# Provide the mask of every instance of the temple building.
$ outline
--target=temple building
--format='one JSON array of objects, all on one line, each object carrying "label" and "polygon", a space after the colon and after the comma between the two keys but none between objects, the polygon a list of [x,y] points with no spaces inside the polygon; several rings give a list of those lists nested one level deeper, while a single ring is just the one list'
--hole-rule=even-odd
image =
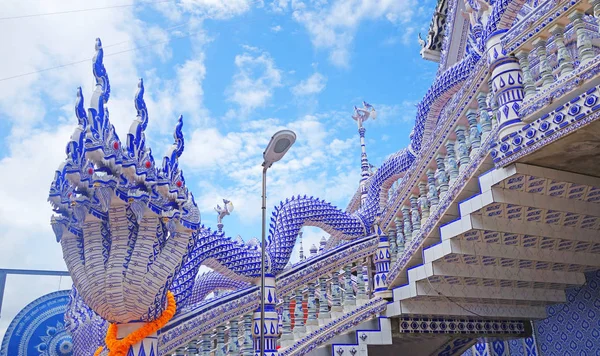
[{"label": "temple building", "polygon": [[[61,355],[157,356],[260,355],[263,338],[265,355],[359,356],[363,355],[466,356],[600,355],[600,86],[600,0],[438,0],[427,35],[419,36],[422,58],[439,63],[436,78],[419,103],[408,147],[398,147],[376,168],[369,163],[365,137],[378,109],[364,101],[350,116],[358,125],[356,167],[361,173],[345,210],[316,197],[292,196],[276,205],[268,223],[266,243],[229,236],[224,221],[234,208],[228,199],[216,208],[218,226],[202,226],[199,210],[177,160],[184,152],[185,131],[183,117],[176,123],[173,145],[156,161],[144,139],[148,118],[142,79],[133,102],[138,113],[128,134],[118,137],[108,115],[110,100],[109,68],[104,68],[102,43],[98,38],[92,67],[96,83],[93,93],[78,91],[72,132],[64,162],[58,162],[48,198],[53,209],[52,226],[74,284],[72,291],[44,296],[24,309],[11,324],[1,345],[0,356]],[[302,227],[315,225],[330,235],[302,248]],[[201,266],[208,266],[213,272],[198,273]]]}]

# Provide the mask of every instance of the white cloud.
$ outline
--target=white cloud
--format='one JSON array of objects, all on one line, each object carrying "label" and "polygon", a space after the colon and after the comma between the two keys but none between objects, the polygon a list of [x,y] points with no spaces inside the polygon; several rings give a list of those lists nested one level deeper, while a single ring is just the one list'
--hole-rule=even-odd
[{"label": "white cloud", "polygon": [[256,108],[265,106],[268,100],[272,97],[274,89],[281,86],[282,77],[281,72],[276,66],[273,60],[267,52],[255,56],[249,53],[244,53],[235,57],[235,64],[237,71],[233,77],[232,82],[226,92],[229,101],[236,103],[244,114]]},{"label": "white cloud", "polygon": [[395,25],[402,26],[410,22],[416,4],[414,0],[336,0],[328,7],[326,2],[312,2],[310,9],[304,2],[298,1],[292,2],[293,17],[296,21],[304,25],[308,32],[315,47],[329,51],[329,60],[338,67],[348,67],[351,47],[356,32],[359,26],[363,21],[370,20],[385,19]]},{"label": "white cloud", "polygon": [[327,78],[321,74],[316,72],[305,80],[302,81],[291,89],[292,93],[297,96],[302,96],[318,94],[324,90],[327,82]]},{"label": "white cloud", "polygon": [[276,25],[276,26],[271,27],[271,31],[276,33],[282,31],[282,27],[280,25]]},{"label": "white cloud", "polygon": [[[176,18],[182,12],[191,14],[202,18],[225,19],[240,15],[250,10],[251,6],[257,1],[249,0],[180,0],[176,7],[170,6],[160,7],[170,18]],[[177,15],[170,14],[167,11],[171,12],[176,11]]]}]

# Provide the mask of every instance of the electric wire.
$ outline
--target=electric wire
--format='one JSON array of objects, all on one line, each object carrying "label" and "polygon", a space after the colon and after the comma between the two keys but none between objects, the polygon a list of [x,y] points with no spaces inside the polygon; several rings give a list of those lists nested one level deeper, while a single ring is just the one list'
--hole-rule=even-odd
[{"label": "electric wire", "polygon": [[92,8],[71,10],[60,11],[44,13],[12,16],[4,17],[0,17],[0,21],[37,17],[50,16],[55,15],[76,13],[110,9],[132,7],[138,5],[152,5],[164,3],[173,3],[178,1],[176,0],[160,0],[158,1],[149,1],[143,2],[118,5],[109,6]]},{"label": "electric wire", "polygon": [[[58,69],[78,64],[88,62],[94,58],[92,57],[85,59],[66,63],[51,67],[45,68],[8,77],[0,78],[0,82],[32,75],[56,69]],[[135,47],[120,51],[109,53],[105,53],[103,57],[108,57],[120,54],[142,49],[171,42],[172,40],[176,40],[185,38],[190,37],[200,32],[192,32],[184,35],[172,37],[166,40],[161,41],[152,43],[145,45]],[[123,41],[116,43],[107,45],[103,45],[103,49],[112,47],[131,42],[134,41]],[[182,27],[188,23],[184,23],[164,30],[171,30],[175,28]]]},{"label": "electric wire", "polygon": [[[2,82],[45,72],[87,62],[93,59],[93,57],[84,59],[37,70],[6,77],[0,78],[0,82]],[[142,49],[171,42],[171,41],[186,38],[201,33],[202,30],[194,32],[191,32],[187,34],[170,38],[166,40],[153,43],[141,46],[134,47],[129,49],[111,53],[105,53],[103,57],[108,57],[120,54]],[[103,49],[112,47],[134,41],[129,40],[107,45],[103,45]],[[164,30],[167,31],[184,26],[193,21],[191,20],[186,22],[166,29]],[[166,2],[174,2],[177,0],[164,0],[166,1],[150,2],[146,4],[154,4]],[[257,4],[261,1],[259,0],[258,0],[248,2],[249,7],[250,6]],[[71,10],[63,13],[67,13],[80,10]],[[0,18],[0,20],[7,19],[9,18]],[[125,7],[125,5],[121,5],[120,7]],[[51,13],[55,15],[59,13]],[[28,15],[20,17],[28,17]],[[131,4],[127,6],[134,6]],[[45,15],[44,13],[39,15]],[[17,18],[16,16],[11,18]]]}]

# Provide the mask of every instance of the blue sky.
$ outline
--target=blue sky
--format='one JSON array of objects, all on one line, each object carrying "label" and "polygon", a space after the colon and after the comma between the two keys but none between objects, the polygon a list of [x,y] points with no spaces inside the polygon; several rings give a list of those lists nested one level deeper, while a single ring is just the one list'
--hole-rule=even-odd
[{"label": "blue sky", "polygon": [[[416,105],[434,79],[436,64],[420,59],[417,32],[426,33],[435,2],[411,0],[273,0],[181,0],[138,2],[137,6],[0,21],[0,41],[10,55],[0,57],[0,224],[0,267],[65,269],[59,246],[55,242],[49,223],[51,208],[45,201],[54,170],[64,158],[64,148],[77,122],[72,110],[76,87],[81,85],[86,99],[90,97],[94,82],[89,61],[10,80],[1,79],[93,57],[94,37],[101,37],[105,46],[105,63],[114,92],[108,105],[113,123],[122,139],[135,115],[133,99],[139,77],[144,77],[150,118],[147,134],[155,159],[162,157],[171,141],[177,115],[183,114],[186,149],[181,159],[187,183],[201,209],[204,224],[215,227],[217,214],[211,209],[224,197],[233,201],[236,210],[224,220],[227,235],[247,238],[260,235],[260,156],[272,133],[284,127],[296,130],[299,139],[284,160],[275,165],[269,173],[269,208],[293,194],[320,196],[343,209],[357,188],[360,174],[360,146],[355,122],[351,118],[352,108],[366,99],[380,112],[377,120],[365,123],[369,161],[377,166],[390,154],[407,145]],[[25,1],[10,0],[0,3],[2,17],[128,4],[122,1],[31,0]],[[322,235],[317,229],[306,229],[305,250]],[[0,329],[8,321],[3,314]],[[7,309],[19,305],[8,301]]]}]

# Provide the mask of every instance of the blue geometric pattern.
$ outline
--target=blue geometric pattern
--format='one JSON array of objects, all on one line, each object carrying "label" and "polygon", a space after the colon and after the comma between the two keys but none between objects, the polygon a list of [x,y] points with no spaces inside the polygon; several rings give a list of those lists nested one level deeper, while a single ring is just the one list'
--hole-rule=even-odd
[{"label": "blue geometric pattern", "polygon": [[548,318],[533,322],[535,336],[521,339],[512,339],[505,342],[493,341],[482,339],[471,349],[462,355],[485,356],[490,355],[531,356],[600,355],[600,270],[586,274],[586,284],[581,287],[567,290],[567,303],[554,305],[547,307]]},{"label": "blue geometric pattern", "polygon": [[72,339],[65,326],[64,317],[69,301],[69,291],[59,291],[42,296],[24,307],[11,322],[4,336],[0,349],[0,356],[70,356],[75,354]]},{"label": "blue geometric pattern", "polygon": [[567,290],[567,303],[547,307],[548,318],[534,323],[537,342],[540,355],[551,356],[574,355],[600,355],[600,271],[585,274],[587,282],[583,287]]}]

